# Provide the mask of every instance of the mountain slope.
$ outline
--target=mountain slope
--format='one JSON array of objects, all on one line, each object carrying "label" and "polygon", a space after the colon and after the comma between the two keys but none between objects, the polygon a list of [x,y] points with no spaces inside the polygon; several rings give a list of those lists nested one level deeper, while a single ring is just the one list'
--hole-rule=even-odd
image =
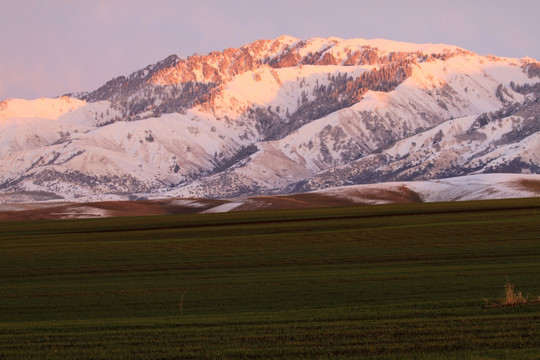
[{"label": "mountain slope", "polygon": [[404,180],[423,180],[490,172],[539,173],[539,120],[540,64],[531,58],[515,59],[480,56],[457,47],[441,44],[413,44],[381,40],[318,38],[303,41],[292,37],[284,36],[273,40],[261,40],[239,48],[181,59],[174,55],[125,77],[115,78],[95,91],[53,99],[23,100],[10,99],[0,103],[0,190],[5,192],[32,191],[50,192],[68,199],[87,199],[168,196],[228,197],[313,190],[334,186]]}]

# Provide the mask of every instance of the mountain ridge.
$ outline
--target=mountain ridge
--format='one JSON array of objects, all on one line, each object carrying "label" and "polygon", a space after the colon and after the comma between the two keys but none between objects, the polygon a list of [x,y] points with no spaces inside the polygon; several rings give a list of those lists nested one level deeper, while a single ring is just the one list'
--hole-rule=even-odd
[{"label": "mountain ridge", "polygon": [[486,172],[514,172],[539,173],[539,117],[540,64],[531,58],[517,59],[481,56],[458,47],[444,44],[414,44],[380,40],[321,38],[302,40],[287,35],[271,40],[260,40],[241,47],[182,59],[175,55],[123,77],[113,79],[94,91],[53,99],[4,101],[0,106],[0,191],[48,191],[69,199],[100,198],[114,194],[121,198],[159,196],[209,197],[213,198],[311,191],[324,187],[386,181],[422,180]]}]

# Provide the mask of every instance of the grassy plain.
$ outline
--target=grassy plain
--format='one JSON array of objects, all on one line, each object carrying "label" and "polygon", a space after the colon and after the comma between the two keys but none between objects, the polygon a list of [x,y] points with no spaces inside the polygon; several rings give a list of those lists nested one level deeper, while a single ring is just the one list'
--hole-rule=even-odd
[{"label": "grassy plain", "polygon": [[237,213],[52,221],[0,222],[0,359],[363,359],[540,359],[540,304],[484,310],[482,298],[495,299],[502,295],[507,276],[525,294],[540,295],[540,198],[514,200],[248,212]]}]

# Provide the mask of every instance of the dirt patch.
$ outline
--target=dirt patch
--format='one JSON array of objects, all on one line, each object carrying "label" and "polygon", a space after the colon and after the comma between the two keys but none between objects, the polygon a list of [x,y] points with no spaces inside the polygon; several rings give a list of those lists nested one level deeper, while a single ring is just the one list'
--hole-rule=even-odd
[{"label": "dirt patch", "polygon": [[332,196],[314,193],[306,193],[304,194],[298,194],[283,196],[260,196],[252,197],[247,200],[241,205],[234,209],[234,211],[242,211],[264,209],[294,209],[305,208],[328,207],[334,207],[355,205],[354,203],[347,199],[342,199]]},{"label": "dirt patch", "polygon": [[9,213],[0,213],[0,221],[7,221],[18,220],[15,216]]},{"label": "dirt patch", "polygon": [[349,192],[345,193],[347,195],[357,203],[363,204],[384,203],[413,203],[422,202],[419,194],[411,190],[405,186],[401,186],[391,189],[369,189],[363,188],[355,189]]},{"label": "dirt patch", "polygon": [[523,180],[518,180],[514,182],[514,186],[519,189],[528,191],[533,192],[540,196],[540,180],[536,180],[522,179]]},{"label": "dirt patch", "polygon": [[262,209],[291,209],[306,208],[329,207],[340,207],[360,205],[369,205],[377,203],[403,203],[422,202],[420,195],[404,186],[394,189],[352,189],[341,192],[339,191],[326,193],[322,192],[305,193],[280,196],[260,196],[252,197],[245,201],[244,204],[234,209],[234,211],[244,211]]},{"label": "dirt patch", "polygon": [[[140,216],[160,215],[189,214],[198,213],[207,209],[223,204],[225,201],[203,199],[191,200],[182,205],[182,202],[175,202],[175,199],[162,199],[158,200],[126,201],[111,201],[80,203],[64,203],[54,206],[43,207],[40,203],[30,204],[26,204],[22,209],[10,211],[4,211],[0,212],[0,221],[57,219],[76,218]],[[197,206],[188,205],[195,202]]]}]

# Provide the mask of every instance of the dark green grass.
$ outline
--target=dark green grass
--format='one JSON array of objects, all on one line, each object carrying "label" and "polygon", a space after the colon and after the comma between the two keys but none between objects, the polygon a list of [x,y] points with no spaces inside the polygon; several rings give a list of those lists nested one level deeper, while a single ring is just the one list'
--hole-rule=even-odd
[{"label": "dark green grass", "polygon": [[540,295],[540,199],[387,206],[132,218],[0,223],[0,359],[210,359],[219,358],[356,359],[360,358],[421,359],[523,359],[540,358],[540,305],[482,310],[483,298],[495,299],[502,295],[507,276],[525,294]]}]

